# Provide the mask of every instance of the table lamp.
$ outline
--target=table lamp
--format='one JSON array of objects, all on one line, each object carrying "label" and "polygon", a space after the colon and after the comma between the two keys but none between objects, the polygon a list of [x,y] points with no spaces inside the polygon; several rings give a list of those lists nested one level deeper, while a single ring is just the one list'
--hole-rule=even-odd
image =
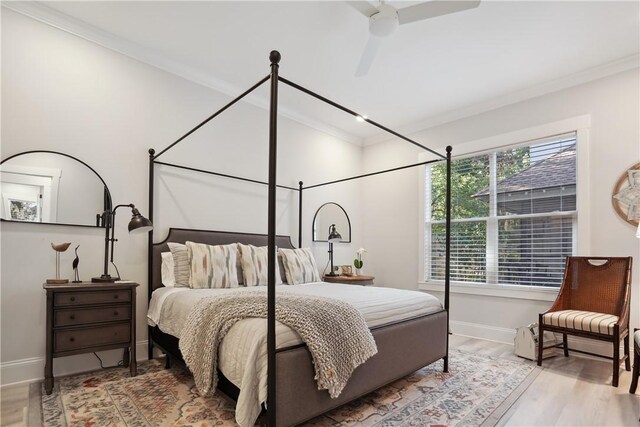
[{"label": "table lamp", "polygon": [[154,228],[150,220],[142,216],[134,204],[121,204],[116,206],[113,210],[106,211],[99,215],[106,229],[105,236],[105,246],[104,269],[103,274],[99,277],[92,278],[91,282],[102,283],[110,283],[120,280],[119,273],[114,277],[109,274],[109,262],[113,263],[115,242],[118,240],[114,238],[115,228],[115,218],[116,210],[121,207],[129,207],[132,211],[132,217],[128,225],[128,229],[130,234],[139,234],[150,231]]},{"label": "table lamp", "polygon": [[333,244],[342,240],[341,235],[337,232],[335,224],[332,224],[329,228],[329,234],[327,239],[329,243],[329,251],[331,269],[327,276],[339,276],[334,272],[333,255]]}]

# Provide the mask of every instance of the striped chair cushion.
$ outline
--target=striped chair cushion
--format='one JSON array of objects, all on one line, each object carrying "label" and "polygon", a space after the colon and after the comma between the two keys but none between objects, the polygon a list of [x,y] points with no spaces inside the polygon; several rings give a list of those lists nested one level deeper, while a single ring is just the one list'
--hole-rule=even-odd
[{"label": "striped chair cushion", "polygon": [[613,335],[613,329],[619,318],[618,316],[607,314],[593,312],[573,310],[562,310],[544,314],[543,319],[543,323],[547,325],[603,334]]}]

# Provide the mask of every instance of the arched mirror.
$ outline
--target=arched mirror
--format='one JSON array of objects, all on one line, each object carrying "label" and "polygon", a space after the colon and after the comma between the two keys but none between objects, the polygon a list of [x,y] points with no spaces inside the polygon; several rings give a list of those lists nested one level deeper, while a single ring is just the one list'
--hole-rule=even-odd
[{"label": "arched mirror", "polygon": [[351,227],[349,218],[345,210],[338,204],[334,202],[329,202],[322,205],[315,213],[313,220],[312,241],[327,242],[331,226],[335,223],[335,228],[342,238],[339,242],[351,242]]},{"label": "arched mirror", "polygon": [[39,150],[16,154],[0,162],[0,217],[3,221],[56,224],[103,227],[99,215],[106,210],[111,210],[111,195],[104,181],[95,170],[81,160],[67,154],[51,151]]}]

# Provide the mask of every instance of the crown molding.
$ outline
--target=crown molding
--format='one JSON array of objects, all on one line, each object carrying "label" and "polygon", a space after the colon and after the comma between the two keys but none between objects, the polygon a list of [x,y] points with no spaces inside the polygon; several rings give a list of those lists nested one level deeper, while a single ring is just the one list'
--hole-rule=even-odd
[{"label": "crown molding", "polygon": [[[235,97],[245,89],[191,67],[169,59],[150,49],[100,29],[85,22],[51,8],[37,1],[4,1],[0,4],[6,8],[124,55],[206,87],[231,97]],[[639,67],[640,61],[640,54],[635,54],[608,63],[552,80],[482,102],[433,116],[395,128],[400,134],[409,135],[440,125],[472,116],[595,80]],[[377,134],[367,138],[363,138],[334,127],[289,108],[279,106],[279,114],[287,118],[334,137],[361,147],[391,140],[393,138],[384,133]],[[266,111],[269,107],[269,100],[251,93],[241,100]]]},{"label": "crown molding", "polygon": [[[242,88],[194,68],[169,59],[153,50],[100,29],[83,21],[53,9],[37,1],[2,1],[1,6],[18,13],[43,23],[147,64],[234,98],[247,89]],[[280,105],[277,113],[287,118],[342,140],[361,147],[363,143],[363,138],[344,131]],[[269,110],[269,101],[263,97],[253,94],[248,94],[242,101],[265,110]]]},{"label": "crown molding", "polygon": [[[483,102],[441,114],[429,117],[420,121],[395,128],[400,133],[404,135],[411,135],[444,124],[500,108],[506,106],[579,85],[602,78],[640,67],[640,54],[635,54],[556,79],[552,80]],[[373,145],[394,139],[385,134],[378,134],[364,139],[364,146]]]}]

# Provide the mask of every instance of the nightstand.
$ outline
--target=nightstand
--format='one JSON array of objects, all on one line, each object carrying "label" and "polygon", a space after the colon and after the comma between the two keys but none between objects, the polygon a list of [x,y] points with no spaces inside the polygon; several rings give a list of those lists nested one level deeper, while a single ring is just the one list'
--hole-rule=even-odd
[{"label": "nightstand", "polygon": [[334,276],[329,276],[325,275],[323,278],[324,282],[335,283],[348,284],[365,286],[374,284],[375,276],[366,276],[362,275],[356,276],[357,275],[349,276],[344,275]]},{"label": "nightstand", "polygon": [[51,394],[53,387],[53,358],[112,349],[124,348],[123,365],[130,368],[130,375],[135,376],[137,372],[136,359],[135,321],[136,317],[136,291],[137,283],[100,283],[82,282],[84,283],[50,284],[43,284],[47,296],[46,309],[46,356],[44,381],[46,394]]}]

